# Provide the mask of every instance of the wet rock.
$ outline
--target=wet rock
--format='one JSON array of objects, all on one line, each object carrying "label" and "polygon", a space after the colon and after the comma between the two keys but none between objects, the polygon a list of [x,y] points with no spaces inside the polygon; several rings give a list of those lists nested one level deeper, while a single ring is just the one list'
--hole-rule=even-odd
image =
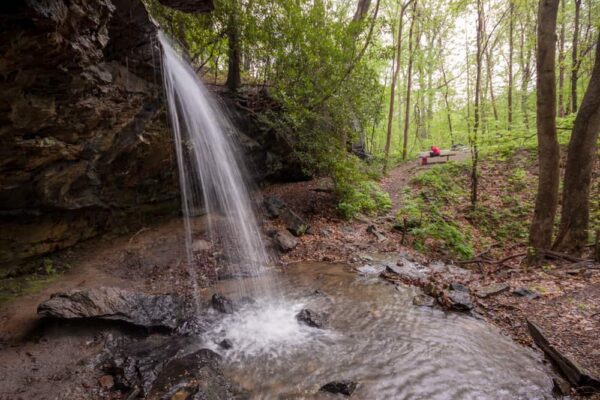
[{"label": "wet rock", "polygon": [[306,233],[310,225],[305,221],[297,214],[289,208],[284,208],[280,215],[287,229],[295,236],[301,236]]},{"label": "wet rock", "polygon": [[507,284],[503,283],[497,283],[489,285],[480,287],[475,290],[476,295],[481,298],[486,298],[506,291],[511,287]]},{"label": "wet rock", "polygon": [[384,234],[383,234],[373,225],[369,225],[367,228],[367,232],[372,234],[376,237],[378,242],[382,242],[386,240],[388,240],[387,239]]},{"label": "wet rock", "polygon": [[115,387],[121,390],[131,390],[138,387],[144,396],[148,394],[165,364],[179,354],[191,353],[198,350],[196,338],[191,337],[151,337],[143,341],[121,344],[116,350],[112,350],[108,360],[103,369],[114,376]]},{"label": "wet rock", "polygon": [[233,347],[233,343],[228,339],[224,339],[219,343],[219,347],[220,347],[224,349],[230,349]]},{"label": "wet rock", "polygon": [[283,252],[288,252],[294,249],[299,244],[298,240],[291,234],[287,231],[280,231],[275,234],[273,238],[279,250]]},{"label": "wet rock", "polygon": [[282,199],[276,196],[268,196],[263,201],[263,205],[265,209],[267,216],[272,219],[279,217],[281,212],[286,206]]},{"label": "wet rock", "polygon": [[385,271],[386,267],[382,265],[372,265],[368,264],[357,268],[356,267],[356,271],[361,275],[365,276],[374,275],[378,275]]},{"label": "wet rock", "polygon": [[539,298],[539,294],[535,292],[525,288],[521,287],[522,288],[518,288],[511,293],[514,295],[520,297],[525,297],[529,300],[533,300]]},{"label": "wet rock", "polygon": [[215,293],[212,297],[211,302],[213,308],[218,311],[222,313],[229,314],[233,314],[234,310],[233,302],[228,298],[219,294]]},{"label": "wet rock", "polygon": [[240,389],[224,377],[220,366],[221,358],[218,354],[208,349],[202,349],[191,354],[171,360],[163,366],[162,370],[153,384],[151,389],[146,399],[151,400],[176,399],[217,399],[222,400],[242,398],[242,393]]},{"label": "wet rock", "polygon": [[424,294],[419,294],[419,295],[414,296],[412,301],[413,305],[421,307],[433,307],[435,304],[435,298],[431,296]]},{"label": "wet rock", "polygon": [[527,319],[527,324],[529,332],[535,343],[547,356],[566,379],[572,385],[579,391],[583,393],[595,393],[600,392],[600,377],[593,376],[585,369],[565,354],[563,353],[549,341],[544,331],[533,321]]},{"label": "wet rock", "polygon": [[419,284],[423,284],[427,283],[428,279],[427,273],[429,269],[416,263],[410,261],[406,259],[401,259],[395,263],[389,262],[385,264],[387,272],[397,274],[401,280],[412,283]]},{"label": "wet rock", "polygon": [[333,381],[326,384],[319,389],[322,391],[337,394],[342,394],[347,396],[351,396],[357,388],[358,384],[357,382],[349,380],[343,380],[339,381]]},{"label": "wet rock", "polygon": [[185,306],[183,300],[174,295],[152,295],[108,287],[101,287],[53,294],[50,299],[40,304],[37,311],[40,316],[64,319],[75,319],[88,318],[104,320],[119,321],[146,328],[164,328],[172,330],[178,327],[185,317]]},{"label": "wet rock", "polygon": [[309,309],[303,309],[296,315],[296,319],[300,322],[305,324],[309,326],[321,329],[325,328],[327,322],[327,318],[326,314],[317,312],[313,310]]},{"label": "wet rock", "polygon": [[466,286],[458,283],[451,283],[449,290],[445,294],[446,298],[448,299],[450,304],[450,308],[456,311],[469,311],[473,309],[473,305],[469,290]]}]

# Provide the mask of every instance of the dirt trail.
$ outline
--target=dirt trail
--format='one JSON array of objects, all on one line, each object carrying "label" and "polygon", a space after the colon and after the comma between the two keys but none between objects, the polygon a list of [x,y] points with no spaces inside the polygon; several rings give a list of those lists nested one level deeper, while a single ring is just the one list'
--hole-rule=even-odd
[{"label": "dirt trail", "polygon": [[[426,170],[435,165],[441,164],[445,162],[445,158],[430,158],[428,164],[424,166],[419,164],[419,160],[415,159],[403,162],[389,171],[388,175],[382,178],[380,182],[382,188],[388,192],[392,201],[392,207],[389,213],[394,217],[400,206],[401,195],[403,190],[409,182],[411,178],[415,176],[418,172]],[[451,162],[461,162],[469,159],[471,154],[467,151],[458,151],[455,156],[451,158]]]}]

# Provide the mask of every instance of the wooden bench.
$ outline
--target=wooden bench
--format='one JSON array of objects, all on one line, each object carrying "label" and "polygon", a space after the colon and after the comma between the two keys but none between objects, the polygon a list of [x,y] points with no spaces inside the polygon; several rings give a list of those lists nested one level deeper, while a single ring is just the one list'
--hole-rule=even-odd
[{"label": "wooden bench", "polygon": [[457,155],[457,153],[456,152],[446,151],[442,151],[440,155],[438,156],[430,156],[430,152],[424,153],[423,152],[420,156],[420,160],[419,165],[426,165],[430,164],[429,159],[431,158],[435,160],[436,159],[440,159],[445,158],[445,161],[433,162],[431,162],[431,164],[436,163],[448,162],[451,156],[452,157]]}]

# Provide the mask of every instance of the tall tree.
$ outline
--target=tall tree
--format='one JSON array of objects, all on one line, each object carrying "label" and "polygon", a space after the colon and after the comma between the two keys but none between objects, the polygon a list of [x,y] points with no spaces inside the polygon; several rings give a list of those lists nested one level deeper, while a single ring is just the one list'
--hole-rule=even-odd
[{"label": "tall tree", "polygon": [[471,205],[475,207],[478,197],[478,156],[478,136],[480,125],[480,105],[481,85],[484,29],[483,0],[477,0],[477,25],[476,48],[476,65],[474,101],[474,108],[473,106],[474,116],[473,133],[470,137],[472,163],[471,174]]},{"label": "tall tree", "polygon": [[556,51],[556,29],[559,0],[540,0],[538,10],[536,63],[537,67],[537,75],[536,79],[537,97],[536,101],[539,175],[538,187],[533,218],[530,230],[530,245],[534,251],[531,255],[533,259],[539,258],[543,251],[551,247],[555,216],[558,202],[560,150],[556,130],[556,75],[555,71]]},{"label": "tall tree", "polygon": [[402,37],[404,13],[406,9],[412,0],[409,0],[403,4],[399,12],[399,22],[397,36],[397,42],[394,62],[395,66],[393,72],[392,77],[389,108],[387,126],[387,133],[384,154],[384,158],[383,173],[385,174],[388,168],[393,126],[392,127],[393,120],[395,99],[397,78],[400,70],[402,49]]},{"label": "tall tree", "polygon": [[514,27],[514,2],[511,0],[509,7],[509,15],[508,52],[508,77],[507,100],[507,114],[508,130],[512,130],[513,116],[513,65],[514,43],[514,33],[513,35]]},{"label": "tall tree", "polygon": [[557,249],[577,254],[581,253],[586,243],[588,236],[589,212],[589,197],[592,171],[595,160],[596,148],[600,126],[600,35],[596,43],[596,53],[594,66],[589,84],[576,117],[569,145],[563,188],[561,221],[555,245]]},{"label": "tall tree", "polygon": [[409,31],[409,57],[407,69],[407,81],[405,105],[404,127],[403,138],[402,159],[405,160],[407,156],[409,123],[410,117],[410,98],[412,87],[412,70],[414,58],[413,45],[414,40],[413,36],[415,21],[417,17],[417,0],[413,1],[411,21]]},{"label": "tall tree", "polygon": [[241,84],[241,55],[238,20],[237,9],[237,0],[233,0],[231,3],[231,10],[229,10],[227,28],[226,28],[228,43],[228,71],[226,85],[229,90],[233,92],[237,91]]},{"label": "tall tree", "polygon": [[559,53],[558,57],[559,69],[559,76],[558,99],[558,109],[559,116],[563,117],[566,115],[566,111],[564,103],[564,84],[565,62],[565,37],[566,39],[565,30],[565,21],[566,17],[565,12],[565,4],[566,0],[561,0],[561,12],[559,44]]},{"label": "tall tree", "polygon": [[574,30],[572,44],[572,52],[571,75],[571,112],[576,113],[578,105],[577,87],[579,70],[579,48],[578,50],[579,42],[580,14],[581,12],[581,0],[575,0],[575,11]]}]

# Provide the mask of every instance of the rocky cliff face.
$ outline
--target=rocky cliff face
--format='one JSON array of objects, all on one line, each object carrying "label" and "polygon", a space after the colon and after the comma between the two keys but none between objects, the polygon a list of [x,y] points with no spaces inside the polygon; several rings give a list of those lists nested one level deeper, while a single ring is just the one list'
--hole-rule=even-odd
[{"label": "rocky cliff face", "polygon": [[[64,248],[110,227],[124,223],[131,215],[151,215],[153,211],[177,210],[177,180],[171,141],[161,100],[159,57],[155,28],[139,0],[29,0],[1,3],[0,8],[0,263],[0,271],[22,259]],[[201,10],[211,9],[211,0],[193,2]],[[192,2],[163,0],[183,8]]]},{"label": "rocky cliff face", "polygon": [[[164,102],[160,72],[160,50],[156,36],[157,32],[140,0],[25,0],[0,2],[0,277],[15,269],[22,260],[62,249],[109,229],[147,220],[155,215],[179,211],[177,168]],[[293,160],[289,143],[259,121],[251,103],[264,102],[261,93],[251,89],[244,93],[230,94],[221,90],[216,90],[242,132],[240,142],[252,165],[249,169],[257,180],[286,180],[302,177],[301,170]],[[212,9],[212,0],[159,0],[162,4],[187,12],[205,12]]]}]

